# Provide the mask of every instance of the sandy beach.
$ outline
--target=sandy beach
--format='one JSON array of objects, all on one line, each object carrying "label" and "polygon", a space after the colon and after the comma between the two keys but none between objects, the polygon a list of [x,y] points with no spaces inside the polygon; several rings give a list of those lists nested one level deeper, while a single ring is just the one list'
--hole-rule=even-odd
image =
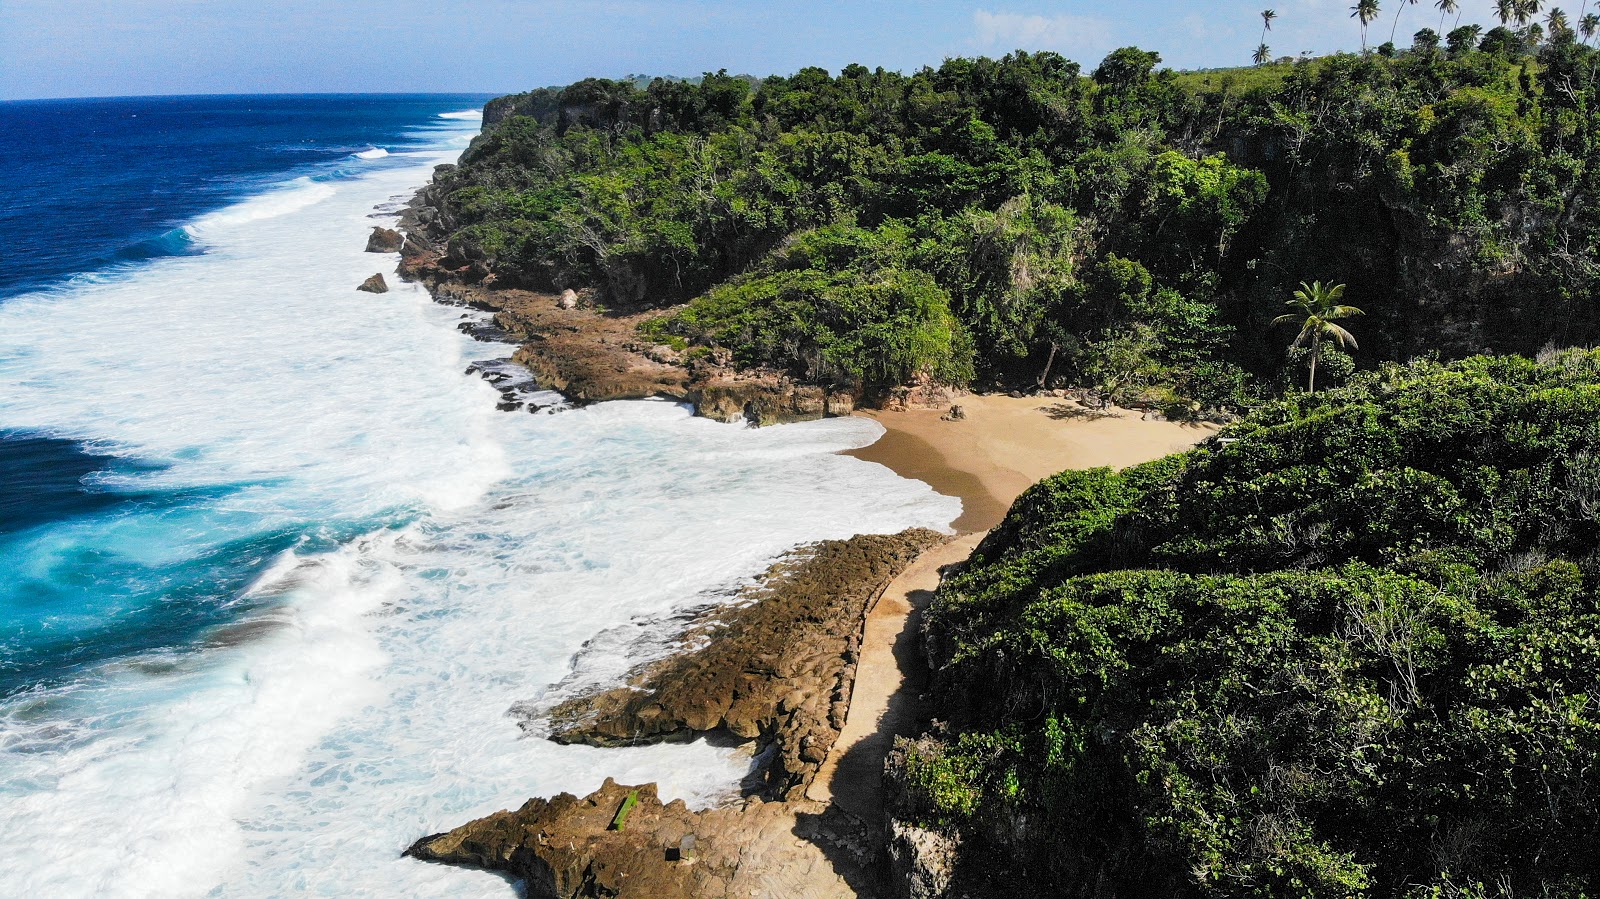
[{"label": "sandy beach", "polygon": [[1214,433],[1216,426],[1143,420],[1140,413],[1124,409],[1091,410],[1065,398],[975,395],[961,399],[965,420],[943,421],[945,410],[871,411],[856,413],[879,421],[888,431],[880,441],[848,455],[884,465],[902,476],[924,481],[939,492],[962,499],[964,509],[953,525],[961,533],[985,531],[999,523],[1016,497],[1037,481],[1064,470],[1105,466],[1123,468],[1187,449]]},{"label": "sandy beach", "polygon": [[1012,502],[1029,486],[1060,471],[1105,466],[1124,468],[1188,449],[1215,432],[1216,426],[1144,421],[1140,413],[1123,409],[1091,410],[1066,399],[975,395],[961,400],[966,419],[947,422],[941,410],[881,411],[859,413],[881,422],[888,432],[876,444],[848,454],[887,466],[903,476],[922,480],[942,493],[961,498],[964,511],[954,524],[961,536],[927,551],[889,586],[866,618],[856,680],[844,729],[809,790],[808,799],[833,803],[869,822],[881,819],[883,763],[895,737],[915,735],[926,721],[920,700],[928,677],[917,641],[917,621],[938,587],[942,568],[966,560],[988,530],[1001,521]]}]

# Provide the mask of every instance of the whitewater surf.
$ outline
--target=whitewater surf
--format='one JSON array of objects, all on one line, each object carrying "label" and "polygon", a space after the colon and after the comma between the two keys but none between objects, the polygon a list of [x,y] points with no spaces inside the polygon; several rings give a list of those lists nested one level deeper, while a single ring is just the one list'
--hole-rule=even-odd
[{"label": "whitewater surf", "polygon": [[551,700],[564,680],[613,678],[672,637],[666,618],[727,593],[796,543],[918,526],[944,528],[959,511],[957,502],[838,452],[872,442],[879,426],[857,418],[755,430],[709,422],[670,402],[611,403],[555,415],[496,412],[497,391],[465,370],[475,362],[509,356],[511,347],[476,342],[457,328],[482,314],[439,304],[412,284],[376,297],[353,290],[369,274],[393,271],[396,257],[361,252],[367,236],[442,164],[454,160],[478,125],[476,112],[441,107],[411,147],[360,145],[322,170],[293,172],[183,226],[189,249],[78,277],[0,302],[0,432],[68,445],[85,457],[95,506],[0,531],[7,688],[0,702],[0,819],[11,843],[0,863],[0,893],[35,896],[513,896],[504,879],[400,859],[411,840],[505,806],[508,797],[591,791],[608,774],[702,804],[727,795],[749,763],[739,752],[702,743],[620,750],[560,746],[523,733],[508,709]]}]

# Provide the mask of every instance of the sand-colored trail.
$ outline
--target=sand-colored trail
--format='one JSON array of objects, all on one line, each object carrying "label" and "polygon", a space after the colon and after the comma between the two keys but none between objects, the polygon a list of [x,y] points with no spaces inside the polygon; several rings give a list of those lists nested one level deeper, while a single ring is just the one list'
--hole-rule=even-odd
[{"label": "sand-colored trail", "polygon": [[830,802],[868,822],[877,822],[883,813],[882,776],[884,762],[895,736],[915,735],[924,721],[919,699],[926,689],[926,670],[916,636],[919,617],[939,583],[941,567],[964,561],[984,536],[981,532],[958,537],[926,551],[890,585],[866,618],[863,645],[845,727],[806,795],[815,801]]}]

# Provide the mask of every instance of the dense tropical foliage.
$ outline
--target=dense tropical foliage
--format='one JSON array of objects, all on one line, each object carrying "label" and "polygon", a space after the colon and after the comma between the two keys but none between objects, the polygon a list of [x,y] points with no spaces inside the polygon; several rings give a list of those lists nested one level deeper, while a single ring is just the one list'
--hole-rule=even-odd
[{"label": "dense tropical foliage", "polygon": [[1161,70],[1156,53],[1119,49],[1090,73],[1052,53],[956,60],[908,75],[851,65],[835,76],[816,68],[760,80],[714,73],[695,82],[590,80],[493,102],[485,134],[439,183],[452,262],[467,276],[538,288],[596,288],[611,309],[672,308],[653,328],[659,339],[729,347],[739,359],[833,382],[927,376],[1026,385],[1049,376],[1219,405],[1241,405],[1241,384],[1274,384],[1288,357],[1269,325],[1299,282],[1342,283],[1362,310],[1362,364],[1434,350],[1449,356],[1586,343],[1600,330],[1592,298],[1600,284],[1600,146],[1596,126],[1600,56],[1568,29],[1535,47],[1526,29],[1462,27],[1444,37],[1425,29],[1410,52],[1300,60],[1213,73]]},{"label": "dense tropical foliage", "polygon": [[945,732],[910,751],[908,815],[962,836],[955,895],[1035,895],[1040,883],[1054,896],[1322,897],[1595,896],[1600,868],[1600,606],[1600,353],[1571,351],[1542,358],[1477,357],[1453,364],[1388,364],[1338,389],[1271,402],[1208,446],[1125,472],[1067,472],[1033,487],[935,599],[927,629]]}]

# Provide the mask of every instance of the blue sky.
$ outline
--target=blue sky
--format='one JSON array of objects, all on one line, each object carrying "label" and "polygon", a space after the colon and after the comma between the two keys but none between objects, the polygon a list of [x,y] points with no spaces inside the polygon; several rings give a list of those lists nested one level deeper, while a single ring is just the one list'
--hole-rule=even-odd
[{"label": "blue sky", "polygon": [[[0,99],[192,93],[427,91],[506,92],[590,77],[637,73],[688,75],[721,68],[755,74],[786,73],[809,64],[836,70],[851,61],[908,71],[955,55],[999,55],[1016,48],[1057,50],[1090,67],[1116,46],[1136,45],[1159,51],[1168,65],[1186,68],[1246,63],[1260,37],[1259,10],[1274,5],[1280,16],[1268,41],[1277,56],[1358,48],[1360,37],[1345,0],[1271,0],[1078,2],[895,0],[773,2],[706,0],[75,0],[0,0]],[[1432,0],[1405,7],[1399,31],[1401,38],[1440,21]],[[1376,44],[1387,37],[1398,0],[1383,0],[1384,13],[1373,27]],[[1468,21],[1488,22],[1492,0],[1465,0]]]}]

